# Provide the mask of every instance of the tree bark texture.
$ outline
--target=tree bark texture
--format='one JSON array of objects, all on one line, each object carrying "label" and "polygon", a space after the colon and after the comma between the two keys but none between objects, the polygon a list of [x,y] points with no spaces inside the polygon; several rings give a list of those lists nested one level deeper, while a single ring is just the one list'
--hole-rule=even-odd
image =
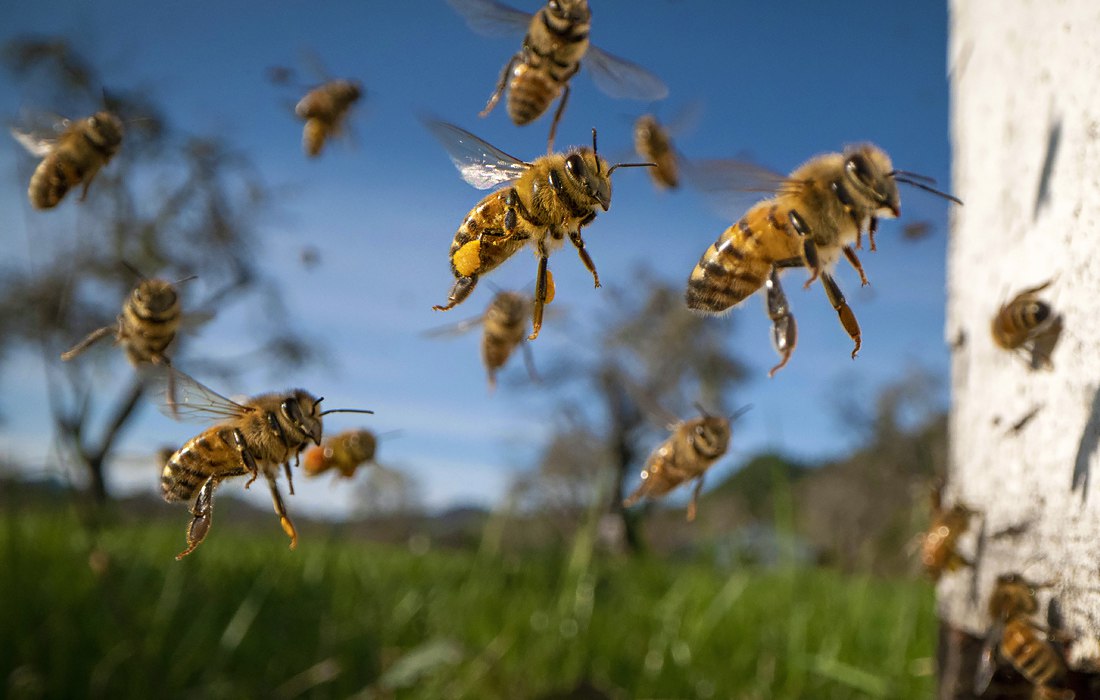
[{"label": "tree bark texture", "polygon": [[[1042,584],[1035,623],[1058,628],[1071,639],[1065,650],[1071,669],[1088,672],[1100,671],[1100,319],[1100,3],[1095,0],[952,0],[949,53],[954,159],[952,189],[966,204],[955,208],[949,248],[946,338],[952,349],[952,403],[950,423],[950,462],[945,504],[962,503],[977,512],[958,549],[974,566],[944,575],[937,588],[940,618],[951,630],[981,638],[990,626],[986,605],[998,575],[1014,572]],[[1052,370],[1033,369],[1024,355],[994,345],[990,324],[1001,305],[1023,290],[1051,280],[1052,284],[1038,294],[1062,318],[1063,330],[1051,354]]]}]

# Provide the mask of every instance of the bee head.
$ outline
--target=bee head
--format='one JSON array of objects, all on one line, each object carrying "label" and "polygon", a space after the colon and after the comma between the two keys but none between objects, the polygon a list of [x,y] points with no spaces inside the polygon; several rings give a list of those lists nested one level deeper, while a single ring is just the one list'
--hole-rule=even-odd
[{"label": "bee head", "polygon": [[340,80],[336,82],[334,91],[340,99],[350,104],[359,100],[363,94],[363,88],[361,82],[354,80]]},{"label": "bee head", "polygon": [[608,210],[610,204],[611,194],[610,170],[607,161],[601,158],[595,151],[584,148],[570,153],[566,158],[565,169],[568,179],[576,185],[592,202],[601,206],[604,211]]},{"label": "bee head", "polygon": [[876,216],[884,218],[895,218],[900,215],[900,199],[890,158],[884,151],[870,144],[864,144],[845,151],[844,173],[847,181],[858,194],[868,201]]},{"label": "bee head", "polygon": [[88,129],[87,134],[96,146],[107,151],[114,151],[121,143],[124,131],[122,121],[113,113],[106,111],[101,111],[88,118]]},{"label": "bee head", "polygon": [[691,440],[697,452],[706,457],[714,459],[721,456],[727,451],[731,435],[730,420],[722,416],[715,416],[705,415],[689,423],[691,434]]},{"label": "bee head", "polygon": [[147,279],[140,282],[131,293],[132,303],[139,309],[152,314],[162,314],[168,311],[178,304],[178,295],[173,284],[161,279]]},{"label": "bee head", "polygon": [[644,114],[635,121],[634,130],[637,138],[645,139],[649,139],[658,126],[656,119],[653,114]]},{"label": "bee head", "polygon": [[1024,579],[1020,574],[1008,573],[998,576],[996,584],[990,598],[988,607],[990,616],[996,620],[1004,620],[1015,615],[1021,614],[1030,615],[1038,611],[1038,605],[1033,586]]},{"label": "bee head", "polygon": [[573,22],[585,22],[590,20],[590,11],[587,0],[548,0],[547,9],[554,17]]},{"label": "bee head", "polygon": [[320,408],[320,404],[324,397],[317,398],[303,390],[294,390],[281,404],[280,409],[283,418],[294,431],[298,433],[301,441],[312,440],[316,445],[320,445],[323,429]]}]

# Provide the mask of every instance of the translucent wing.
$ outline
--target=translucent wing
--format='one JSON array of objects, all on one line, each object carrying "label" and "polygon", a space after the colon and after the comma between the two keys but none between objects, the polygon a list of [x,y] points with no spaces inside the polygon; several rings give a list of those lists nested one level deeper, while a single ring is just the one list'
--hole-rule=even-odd
[{"label": "translucent wing", "polygon": [[975,674],[974,683],[974,691],[976,695],[981,696],[989,686],[996,671],[998,650],[1004,627],[1003,621],[996,621],[985,637]]},{"label": "translucent wing", "polygon": [[425,330],[423,334],[428,337],[452,337],[466,333],[480,326],[484,322],[485,314],[440,327]]},{"label": "translucent wing", "polygon": [[248,413],[251,409],[235,402],[219,394],[188,375],[168,365],[157,366],[153,364],[145,373],[147,380],[161,399],[158,403],[159,411],[174,419],[192,422],[207,422],[240,416]]},{"label": "translucent wing", "polygon": [[10,131],[14,139],[29,152],[36,157],[44,157],[51,152],[62,134],[71,126],[71,120],[52,113],[25,110],[20,116],[18,126],[11,127]]},{"label": "translucent wing", "polygon": [[643,68],[633,63],[617,57],[598,48],[590,45],[581,64],[586,66],[598,88],[611,97],[653,101],[663,99],[668,95],[668,87],[660,78]]},{"label": "translucent wing", "polygon": [[470,133],[454,125],[440,121],[425,119],[425,125],[442,144],[465,181],[479,189],[489,189],[513,181],[529,168],[530,164],[521,161],[503,152]]},{"label": "translucent wing", "polygon": [[465,18],[468,26],[476,33],[486,36],[511,36],[525,34],[534,15],[491,0],[447,0],[448,4]]},{"label": "translucent wing", "polygon": [[782,174],[750,161],[736,159],[694,161],[686,173],[693,186],[705,192],[739,192],[762,193],[772,195],[793,187],[797,188],[800,183]]}]

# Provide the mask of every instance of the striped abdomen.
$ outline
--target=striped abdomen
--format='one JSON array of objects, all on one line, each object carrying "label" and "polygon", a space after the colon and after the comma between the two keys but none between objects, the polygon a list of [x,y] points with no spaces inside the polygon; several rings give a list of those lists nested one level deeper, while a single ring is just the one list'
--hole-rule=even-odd
[{"label": "striped abdomen", "polygon": [[1052,314],[1052,309],[1047,303],[1032,297],[1022,298],[1018,297],[1009,304],[1003,306],[992,322],[992,335],[996,343],[1004,349],[1014,349],[1041,333]]},{"label": "striped abdomen", "polygon": [[524,41],[523,61],[514,69],[509,89],[508,112],[514,123],[524,125],[541,116],[558,96],[562,88],[580,68],[580,62],[588,48],[589,22],[574,20],[556,16],[543,7],[533,17]]},{"label": "striped abdomen", "polygon": [[785,214],[772,199],[753,206],[740,221],[727,229],[703,255],[689,277],[686,299],[689,308],[706,313],[719,313],[735,305],[762,287],[770,272],[772,264],[778,261],[800,257],[796,236]]},{"label": "striped abdomen", "polygon": [[1058,653],[1024,617],[1016,617],[1006,622],[1001,642],[1001,652],[1023,676],[1036,686],[1044,687],[1052,683],[1059,684],[1065,675],[1065,666]]},{"label": "striped abdomen", "polygon": [[521,295],[512,293],[501,293],[494,299],[486,313],[481,346],[482,357],[492,379],[496,371],[506,363],[511,354],[527,334],[526,323],[527,316],[530,312],[528,302]]},{"label": "striped abdomen", "polygon": [[507,222],[509,207],[508,200],[515,199],[512,188],[505,188],[491,193],[482,199],[469,213],[456,233],[449,252],[452,271],[457,278],[484,273],[496,268],[524,245],[527,239],[506,235],[506,223],[512,223],[513,230],[527,222],[519,222],[520,216],[516,215],[517,222]]},{"label": "striped abdomen", "polygon": [[161,482],[163,497],[168,502],[190,500],[206,480],[213,476],[224,478],[241,475],[248,472],[235,445],[233,429],[222,426],[214,426],[192,439],[168,459],[162,471]]},{"label": "striped abdomen", "polygon": [[164,360],[164,353],[173,340],[179,326],[181,310],[178,296],[173,285],[163,280],[154,279],[141,282],[128,299],[120,316],[118,341],[124,348],[131,363],[135,365],[143,363],[158,363]]},{"label": "striped abdomen", "polygon": [[28,199],[35,208],[46,209],[55,207],[69,190],[82,182],[88,174],[89,161],[76,158],[67,150],[58,150],[41,161],[32,175],[28,189]]}]

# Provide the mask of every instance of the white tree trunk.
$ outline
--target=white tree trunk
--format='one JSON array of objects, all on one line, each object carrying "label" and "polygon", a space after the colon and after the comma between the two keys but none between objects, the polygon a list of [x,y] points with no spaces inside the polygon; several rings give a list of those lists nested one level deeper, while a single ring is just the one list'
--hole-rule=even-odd
[{"label": "white tree trunk", "polygon": [[[1055,582],[1040,594],[1043,623],[1049,601],[1056,599],[1064,630],[1076,640],[1067,650],[1072,669],[1100,671],[1100,395],[1100,0],[952,0],[950,53],[954,158],[953,190],[966,204],[955,211],[949,250],[947,339],[952,348],[953,394],[947,504],[962,502],[981,513],[959,548],[966,557],[976,557],[975,568],[945,575],[938,588],[940,617],[955,628],[981,636],[989,625],[985,604],[997,575],[1015,571],[1036,582]],[[1053,371],[1032,371],[1020,357],[993,345],[989,325],[999,306],[1024,288],[1055,280],[1042,295],[1065,320],[1065,329],[1053,354]]]}]

